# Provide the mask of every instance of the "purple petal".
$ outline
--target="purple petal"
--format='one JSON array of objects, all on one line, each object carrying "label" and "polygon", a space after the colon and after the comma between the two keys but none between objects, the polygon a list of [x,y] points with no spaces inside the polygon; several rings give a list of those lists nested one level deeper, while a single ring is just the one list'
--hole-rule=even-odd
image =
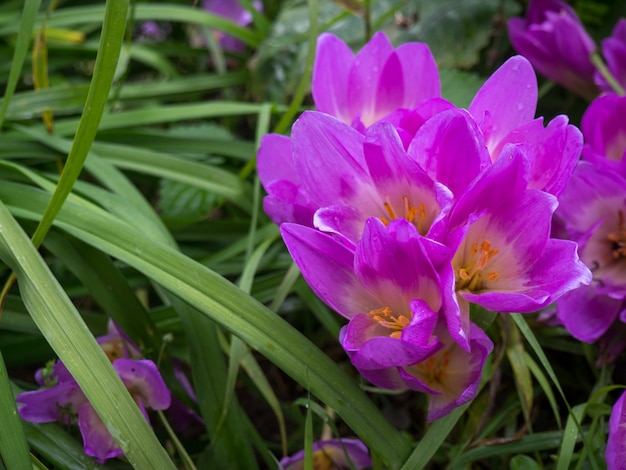
[{"label": "purple petal", "polygon": [[61,411],[64,409],[71,413],[76,412],[81,405],[86,402],[86,398],[75,381],[68,381],[60,383],[56,386],[39,390],[20,393],[16,398],[17,403],[23,404],[18,409],[21,418],[30,422],[41,423],[58,421],[66,423],[70,421],[71,415]]},{"label": "purple petal", "polygon": [[267,134],[262,139],[257,158],[257,170],[260,179],[265,188],[271,183],[278,180],[286,180],[298,186],[299,180],[293,161],[292,152],[292,143],[290,138],[276,134]]},{"label": "purple petal", "polygon": [[537,83],[534,71],[528,60],[520,56],[516,56],[507,60],[485,83],[478,91],[469,108],[469,112],[476,120],[485,138],[485,143],[491,152],[497,147],[499,142],[508,134],[518,127],[532,120],[535,114],[538,96]]},{"label": "purple petal", "polygon": [[560,195],[569,181],[579,158],[582,146],[582,135],[576,127],[568,124],[567,116],[556,116],[545,129],[542,124],[542,118],[526,123],[508,134],[500,143],[495,153],[499,155],[502,147],[509,143],[521,145],[525,154],[529,158],[530,172],[529,188],[533,188],[548,192],[556,196]]},{"label": "purple petal", "polygon": [[292,257],[301,271],[304,278],[316,294],[328,305],[347,319],[360,312],[367,312],[381,306],[362,287],[354,273],[354,253],[328,235],[309,228],[292,224],[284,224],[280,227],[283,239]]},{"label": "purple petal", "polygon": [[408,150],[409,155],[414,158],[432,179],[445,185],[456,195],[460,194],[470,183],[490,162],[490,158],[485,148],[482,135],[469,115],[464,110],[449,110],[436,115],[419,128]]},{"label": "purple petal", "polygon": [[313,71],[312,88],[313,96],[316,108],[320,111],[334,116],[348,124],[352,121],[353,116],[349,113],[347,101],[348,83],[348,76],[352,65],[355,59],[353,53],[343,41],[332,34],[324,33],[318,37],[315,62]]},{"label": "purple petal", "polygon": [[367,291],[382,302],[382,306],[390,307],[393,313],[406,313],[411,299],[422,299],[435,311],[439,310],[441,303],[441,290],[438,276],[428,257],[420,236],[414,226],[403,219],[399,219],[391,223],[387,228],[378,219],[370,218],[366,223],[362,239],[356,251],[355,272]]},{"label": "purple petal", "polygon": [[[394,52],[393,47],[386,35],[378,31],[365,46],[359,52],[354,61],[348,77],[348,107],[352,116],[361,115],[361,119],[367,127],[385,114],[379,115],[376,105],[377,99],[380,89],[380,81],[383,68],[388,59]],[[397,78],[402,81],[401,69],[400,74]],[[384,83],[383,88],[389,88],[388,84]]]},{"label": "purple petal", "polygon": [[460,197],[450,213],[449,230],[454,230],[466,224],[470,219],[472,214],[480,214],[489,209],[493,210],[503,199],[504,194],[510,198],[517,197],[528,187],[528,175],[529,171],[527,158],[519,147],[508,145],[503,150],[497,161],[480,174]]},{"label": "purple petal", "polygon": [[371,185],[367,172],[363,154],[363,135],[327,114],[307,111],[297,120],[292,129],[293,154],[296,168],[306,192],[318,207],[350,202],[363,199],[369,200],[374,197],[367,192]]},{"label": "purple petal", "polygon": [[166,385],[163,380],[159,371],[153,361],[146,360],[119,359],[113,362],[113,366],[124,383],[134,397],[141,398],[142,403],[148,408],[159,410],[167,409],[170,405],[171,401],[171,395]]},{"label": "purple petal", "polygon": [[557,316],[561,322],[572,336],[581,341],[592,343],[596,341],[605,334],[618,317],[623,302],[604,295],[599,295],[596,291],[595,285],[590,285],[573,290],[560,298],[557,302]]},{"label": "purple petal", "polygon": [[423,43],[407,43],[397,47],[396,52],[402,64],[402,68],[404,88],[404,99],[401,107],[411,109],[415,108],[422,103],[432,98],[436,98],[440,96],[440,83],[437,66],[433,56],[428,46]]},{"label": "purple petal", "polygon": [[83,440],[85,454],[95,457],[97,463],[102,463],[107,459],[116,457],[124,454],[111,435],[91,404],[86,403],[79,408],[79,427]]},{"label": "purple petal", "polygon": [[624,391],[620,397],[614,405],[611,414],[609,422],[609,431],[606,449],[606,461],[608,470],[622,470],[626,461],[626,409],[624,405],[625,401],[626,393]]}]

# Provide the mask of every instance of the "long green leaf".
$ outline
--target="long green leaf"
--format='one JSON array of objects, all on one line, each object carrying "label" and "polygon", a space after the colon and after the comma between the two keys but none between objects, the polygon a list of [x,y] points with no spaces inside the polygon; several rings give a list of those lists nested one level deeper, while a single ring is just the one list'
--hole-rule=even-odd
[{"label": "long green leaf", "polygon": [[0,461],[10,469],[28,468],[31,464],[25,434],[17,412],[14,396],[1,351],[0,353],[0,422],[2,422],[2,432],[0,432]]},{"label": "long green leaf", "polygon": [[19,25],[18,35],[8,80],[0,110],[0,131],[2,128],[3,122],[19,79],[23,64],[27,54],[29,45],[32,35],[33,28],[41,0],[25,0],[22,11],[22,16]]},{"label": "long green leaf", "polygon": [[33,236],[33,244],[39,247],[54,219],[71,190],[82,169],[84,163],[97,132],[102,114],[106,105],[123,41],[129,8],[129,0],[108,0],[105,7],[100,44],[93,75],[84,110],[79,123],[75,138],[62,174],[56,189],[42,218]]},{"label": "long green leaf", "polygon": [[141,468],[174,468],[165,450],[160,444],[134,401],[114,370],[109,360],[91,334],[76,309],[20,227],[7,210],[4,204],[0,203],[0,258],[16,273],[23,300],[33,319],[46,339],[74,377],[120,447],[133,464]]}]

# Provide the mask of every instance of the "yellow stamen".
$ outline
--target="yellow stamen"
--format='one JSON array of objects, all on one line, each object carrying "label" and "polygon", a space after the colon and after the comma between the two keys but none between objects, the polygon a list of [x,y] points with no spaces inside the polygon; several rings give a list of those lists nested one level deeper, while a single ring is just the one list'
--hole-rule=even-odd
[{"label": "yellow stamen", "polygon": [[445,350],[417,364],[418,370],[423,374],[422,378],[427,385],[431,387],[436,384],[441,385],[446,379],[448,375],[447,368],[449,364],[451,352],[449,350]]},{"label": "yellow stamen", "polygon": [[398,215],[389,201],[383,202],[384,210],[388,217],[378,217],[386,227],[391,221],[402,217],[414,225],[422,235],[426,234],[429,228],[429,225],[426,219],[427,217],[426,207],[423,203],[414,206],[408,196],[404,195],[402,198],[401,212],[403,212],[402,216]]},{"label": "yellow stamen", "polygon": [[611,232],[606,236],[611,244],[611,250],[613,258],[618,259],[622,258],[626,258],[626,227],[624,213],[621,209],[618,212],[618,233]]},{"label": "yellow stamen", "polygon": [[390,337],[397,339],[401,337],[402,330],[410,324],[411,316],[401,315],[396,316],[392,315],[392,310],[388,307],[384,307],[382,308],[376,309],[369,312],[370,316],[382,326],[391,330]]},{"label": "yellow stamen", "polygon": [[492,248],[490,242],[485,239],[479,247],[477,243],[472,244],[469,258],[463,266],[458,270],[457,283],[457,290],[465,289],[471,291],[477,291],[482,288],[483,280],[495,281],[499,276],[498,271],[488,271],[483,279],[483,271],[491,260],[499,251],[497,247]]}]

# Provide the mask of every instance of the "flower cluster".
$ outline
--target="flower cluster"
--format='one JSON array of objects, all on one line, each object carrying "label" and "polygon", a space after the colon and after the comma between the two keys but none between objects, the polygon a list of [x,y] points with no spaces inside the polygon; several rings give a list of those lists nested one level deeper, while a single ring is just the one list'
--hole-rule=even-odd
[{"label": "flower cluster", "polygon": [[349,321],[340,332],[340,341],[357,370],[374,385],[391,389],[412,389],[430,394],[428,420],[438,419],[473,398],[479,386],[483,365],[493,346],[488,336],[470,320],[470,303],[497,312],[533,312],[548,305],[567,292],[591,281],[591,273],[578,257],[575,242],[550,238],[552,215],[576,165],[582,146],[582,135],[560,115],[546,125],[534,117],[537,98],[536,78],[529,62],[520,56],[508,60],[480,89],[468,109],[460,109],[439,96],[438,71],[424,44],[406,44],[395,50],[380,32],[355,57],[337,37],[321,36],[314,76],[314,100],[320,111],[305,112],[295,123],[290,137],[265,135],[258,156],[258,173],[268,194],[264,203],[265,211],[281,228],[283,240],[307,282],[323,301]]},{"label": "flower cluster", "polygon": [[[97,413],[63,363],[58,361],[36,372],[36,379],[42,390],[22,392],[15,399],[21,405],[18,410],[21,417],[29,422],[42,423],[58,421],[64,424],[78,424],[83,440],[85,453],[101,463],[107,459],[122,455],[122,451],[116,443]],[[171,401],[171,395],[156,366],[152,361],[143,359],[132,359],[141,356],[138,348],[111,323],[108,335],[98,338],[98,342],[111,361],[115,370],[148,421],[147,409],[162,410],[169,408]]]}]

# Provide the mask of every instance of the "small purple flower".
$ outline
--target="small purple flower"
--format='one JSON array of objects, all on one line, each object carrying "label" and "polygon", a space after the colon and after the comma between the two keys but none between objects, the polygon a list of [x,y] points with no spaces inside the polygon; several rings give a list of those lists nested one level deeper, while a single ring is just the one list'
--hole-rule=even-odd
[{"label": "small purple flower", "polygon": [[317,110],[334,116],[346,123],[363,130],[382,118],[390,119],[389,115],[400,110],[413,109],[425,100],[440,96],[440,86],[437,68],[433,57],[427,45],[422,43],[406,43],[394,49],[386,35],[378,31],[358,54],[354,54],[342,40],[329,33],[322,34],[318,39],[317,50],[313,74],[313,96]]},{"label": "small purple flower", "polygon": [[574,10],[562,0],[530,0],[525,18],[511,18],[508,23],[509,37],[515,50],[530,60],[534,67],[543,75],[568,88],[581,96],[591,100],[597,95],[598,91],[594,83],[595,68],[589,58],[596,48],[595,44],[588,34]]},{"label": "small purple flower", "polygon": [[[622,87],[626,89],[626,19],[621,18],[617,23],[610,37],[602,40],[602,52],[606,62],[607,67],[613,76]],[[596,83],[602,92],[609,93],[615,93],[615,91],[606,81],[598,71],[595,75]]]},{"label": "small purple flower", "polygon": [[[251,24],[253,20],[252,14],[241,5],[238,0],[203,0],[202,5],[203,9],[208,12],[225,18],[241,26],[247,26]],[[224,33],[216,31],[215,35],[223,50],[230,52],[237,53],[243,52],[245,45],[240,41]],[[257,11],[262,11],[262,4],[257,0],[253,2],[253,6]]]},{"label": "small purple flower", "polygon": [[[16,401],[22,404],[18,410],[21,417],[28,421],[39,423],[58,421],[65,424],[78,424],[84,443],[84,451],[101,463],[107,459],[122,455],[122,451],[116,443],[76,382],[72,379],[59,361],[58,383],[52,387],[30,392],[23,392],[16,397]],[[120,358],[114,361],[112,365],[137,403],[145,417],[148,421],[146,409],[163,410],[169,408],[171,396],[155,364],[148,360],[136,360]]]},{"label": "small purple flower", "polygon": [[[313,442],[313,469],[318,470],[328,470],[332,469],[341,470],[347,470],[351,469],[360,470],[371,467],[372,463],[367,447],[359,439],[330,439],[328,440]],[[289,457],[284,457],[280,462],[280,466],[281,470],[304,470],[304,449]]]},{"label": "small purple flower", "polygon": [[626,395],[625,391],[614,405],[610,416],[609,425],[609,431],[605,456],[608,470],[623,470],[626,459],[626,409],[625,405]]}]

